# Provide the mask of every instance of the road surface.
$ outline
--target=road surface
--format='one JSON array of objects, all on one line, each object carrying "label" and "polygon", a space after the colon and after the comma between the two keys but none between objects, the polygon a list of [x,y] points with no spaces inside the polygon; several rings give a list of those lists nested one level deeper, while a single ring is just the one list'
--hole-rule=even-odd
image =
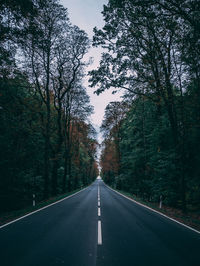
[{"label": "road surface", "polygon": [[147,266],[151,265],[156,266],[200,266],[200,234],[170,220],[123,197],[110,189],[100,180],[96,180],[91,186],[71,197],[4,227],[0,228],[0,266],[55,266],[59,265],[74,266]]}]

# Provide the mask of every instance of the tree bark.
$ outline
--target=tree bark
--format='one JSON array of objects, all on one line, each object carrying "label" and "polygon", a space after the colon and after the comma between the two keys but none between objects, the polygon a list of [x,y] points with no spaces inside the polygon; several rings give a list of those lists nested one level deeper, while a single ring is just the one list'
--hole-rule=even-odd
[{"label": "tree bark", "polygon": [[50,69],[50,51],[48,51],[47,56],[47,70],[46,74],[47,74],[46,86],[45,91],[46,89],[46,105],[47,115],[45,140],[45,160],[44,179],[45,183],[44,188],[44,197],[45,199],[48,198],[49,194],[49,177],[50,163],[49,159],[50,155],[50,119],[51,115],[50,102],[49,81]]}]

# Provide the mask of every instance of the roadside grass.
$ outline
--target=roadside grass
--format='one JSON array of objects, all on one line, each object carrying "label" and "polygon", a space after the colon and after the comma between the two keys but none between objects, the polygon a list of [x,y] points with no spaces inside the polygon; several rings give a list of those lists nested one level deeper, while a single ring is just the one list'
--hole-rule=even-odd
[{"label": "roadside grass", "polygon": [[163,204],[161,210],[159,207],[159,203],[145,201],[138,197],[130,193],[120,190],[116,189],[112,187],[112,189],[113,189],[130,198],[136,201],[137,202],[147,206],[161,213],[165,214],[165,215],[178,221],[199,231],[200,231],[200,213],[198,212],[190,211],[189,209],[185,214],[182,210],[171,207],[164,205]]},{"label": "roadside grass", "polygon": [[36,207],[30,206],[29,206],[23,209],[12,211],[6,212],[1,214],[0,217],[0,226],[4,225],[5,224],[21,217],[28,214],[40,209],[67,197],[89,186],[90,185],[74,190],[70,192],[58,195],[59,196],[52,197],[48,199],[37,203],[36,201]]}]

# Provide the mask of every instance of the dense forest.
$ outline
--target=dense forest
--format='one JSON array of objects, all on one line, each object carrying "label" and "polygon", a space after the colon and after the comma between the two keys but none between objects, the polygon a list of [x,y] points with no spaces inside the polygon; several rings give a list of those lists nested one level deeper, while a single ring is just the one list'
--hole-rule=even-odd
[{"label": "dense forest", "polygon": [[[120,90],[124,92],[122,101],[111,102],[107,106],[101,128],[104,137],[100,162],[102,179],[108,184],[120,190],[129,192],[147,201],[158,202],[161,196],[166,205],[180,208],[184,211],[200,209],[200,22],[200,2],[196,0],[109,0],[102,13],[105,24],[102,29],[94,28],[93,46],[104,48],[99,67],[89,72],[90,84],[98,95],[109,89],[115,94]],[[82,81],[86,74],[84,57],[91,45],[86,33],[70,22],[67,10],[56,0],[2,0],[0,8],[0,212],[23,208],[32,204],[32,198],[35,193],[37,202],[75,190],[91,183],[98,175],[96,132],[89,119],[93,109]]]},{"label": "dense forest", "polygon": [[200,210],[200,21],[200,2],[196,0],[109,0],[103,11],[105,26],[101,29],[94,28],[93,46],[105,48],[98,69],[90,72],[91,87],[97,86],[95,93],[99,94],[110,88],[114,93],[120,90],[124,90],[123,102],[111,102],[106,108],[105,116],[101,127],[104,137],[101,159],[101,174],[105,182],[120,190],[129,192],[147,201],[158,202],[161,195],[165,204],[185,210]]},{"label": "dense forest", "polygon": [[72,25],[69,20],[67,10],[56,0],[2,0],[0,6],[0,133],[0,212],[23,208],[32,204],[32,195],[35,194],[36,202],[80,188],[91,183],[98,176],[98,167],[96,161],[96,151],[98,144],[96,140],[96,132],[89,120],[89,116],[93,112],[93,108],[90,104],[89,98],[83,85],[84,69],[86,65],[83,59],[89,48],[89,40],[87,34],[76,26]]}]

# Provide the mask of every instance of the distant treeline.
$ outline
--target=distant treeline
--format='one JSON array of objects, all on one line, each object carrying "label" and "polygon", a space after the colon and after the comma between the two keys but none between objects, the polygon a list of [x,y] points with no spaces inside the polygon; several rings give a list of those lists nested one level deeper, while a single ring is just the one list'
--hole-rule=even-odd
[{"label": "distant treeline", "polygon": [[84,73],[84,63],[82,59],[89,47],[89,40],[85,32],[70,23],[66,9],[56,0],[29,0],[25,1],[11,0],[9,1],[1,1],[0,12],[0,135],[0,212],[26,207],[32,203],[32,195],[36,194],[36,201],[40,201],[56,195],[71,191],[91,183],[98,176],[98,169],[96,161],[96,153],[97,143],[95,139],[95,130],[87,120],[93,109],[89,102],[89,98],[82,84]]},{"label": "distant treeline", "polygon": [[122,102],[112,102],[107,106],[102,128],[105,138],[101,158],[102,176],[105,181],[119,189],[128,191],[146,200],[157,201],[162,194],[165,204],[182,208],[183,210],[190,209],[200,209],[200,24],[199,20],[200,14],[200,8],[199,1],[185,0],[178,1],[170,0],[146,0],[142,1],[122,0],[110,0],[104,8],[103,14],[105,21],[105,25],[102,30],[95,29],[94,45],[103,47],[108,50],[103,54],[99,68],[90,72],[91,76],[91,86],[98,86],[97,93],[98,94],[109,88],[124,89],[125,94]]}]

